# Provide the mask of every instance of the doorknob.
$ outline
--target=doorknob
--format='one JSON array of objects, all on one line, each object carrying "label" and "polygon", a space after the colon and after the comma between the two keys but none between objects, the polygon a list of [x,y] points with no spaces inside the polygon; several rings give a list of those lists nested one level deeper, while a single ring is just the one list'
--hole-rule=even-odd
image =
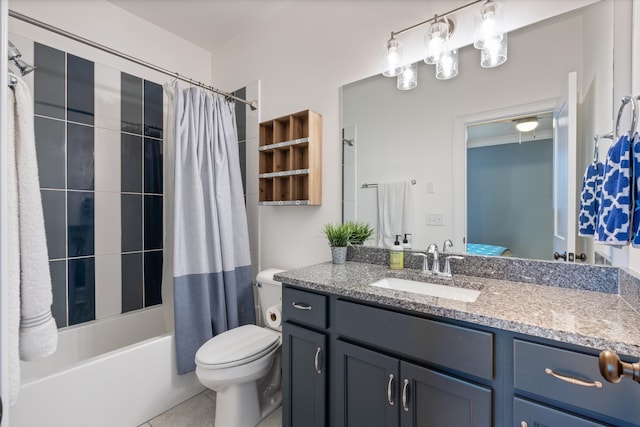
[{"label": "doorknob", "polygon": [[553,256],[554,260],[557,260],[561,258],[566,261],[567,257],[567,255],[565,251],[563,254],[557,253],[559,252],[554,252]]},{"label": "doorknob", "polygon": [[615,352],[608,350],[603,350],[599,356],[599,366],[601,374],[607,381],[614,383],[618,383],[623,377],[627,377],[631,378],[635,381],[640,383],[640,362],[630,363],[622,362],[619,357]]}]

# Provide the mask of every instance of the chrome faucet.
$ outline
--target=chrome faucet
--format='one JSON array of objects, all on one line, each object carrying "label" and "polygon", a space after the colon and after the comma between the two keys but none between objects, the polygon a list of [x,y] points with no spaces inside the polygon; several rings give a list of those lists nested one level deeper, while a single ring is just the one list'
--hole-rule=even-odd
[{"label": "chrome faucet", "polygon": [[443,244],[442,254],[443,252],[444,254],[447,250],[447,248],[449,248],[453,247],[453,243],[450,239],[446,239]]},{"label": "chrome faucet", "polygon": [[429,254],[433,254],[433,261],[432,270],[431,270],[434,275],[440,274],[439,255],[437,244],[433,243],[428,247],[427,252]]},{"label": "chrome faucet", "polygon": [[453,255],[445,258],[445,265],[444,272],[440,274],[442,275],[451,278],[452,276],[452,272],[450,264],[450,259],[464,260],[463,259],[465,258],[461,256],[453,256]]}]

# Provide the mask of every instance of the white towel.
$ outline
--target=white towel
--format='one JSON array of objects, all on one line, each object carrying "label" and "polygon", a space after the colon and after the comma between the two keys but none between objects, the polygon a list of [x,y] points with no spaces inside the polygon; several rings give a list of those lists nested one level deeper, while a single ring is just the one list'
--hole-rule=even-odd
[{"label": "white towel", "polygon": [[8,157],[7,201],[8,207],[8,276],[10,344],[9,354],[10,384],[10,402],[14,403],[18,396],[20,377],[18,355],[21,360],[34,360],[51,355],[57,349],[57,328],[51,313],[52,290],[38,173],[33,120],[33,105],[28,87],[20,77],[14,76],[17,82],[9,92],[8,137],[7,151]]},{"label": "white towel", "polygon": [[377,192],[378,198],[378,221],[377,230],[378,246],[383,247],[389,247],[393,245],[396,235],[402,235],[406,233],[413,233],[413,186],[410,181],[406,182],[379,184]]}]

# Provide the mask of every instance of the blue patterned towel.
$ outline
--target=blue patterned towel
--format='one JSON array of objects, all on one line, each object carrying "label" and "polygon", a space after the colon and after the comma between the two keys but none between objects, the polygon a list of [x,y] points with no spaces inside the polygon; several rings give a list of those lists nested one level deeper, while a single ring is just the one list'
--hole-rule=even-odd
[{"label": "blue patterned towel", "polygon": [[630,175],[631,169],[630,142],[626,133],[610,148],[605,161],[602,189],[598,214],[596,241],[611,245],[627,245],[630,239],[631,211],[631,182]]},{"label": "blue patterned towel", "polygon": [[596,230],[599,206],[601,195],[604,168],[602,163],[594,161],[588,167],[583,178],[581,194],[578,233],[581,236],[595,236]]},{"label": "blue patterned towel", "polygon": [[632,188],[632,193],[634,196],[633,225],[633,236],[632,245],[635,247],[640,247],[640,169],[640,135],[636,132],[632,139],[633,154],[634,188]]}]

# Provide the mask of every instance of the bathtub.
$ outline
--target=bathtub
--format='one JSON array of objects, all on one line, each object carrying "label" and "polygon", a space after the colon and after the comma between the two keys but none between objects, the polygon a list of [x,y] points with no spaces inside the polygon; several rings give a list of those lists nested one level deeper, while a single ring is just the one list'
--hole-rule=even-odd
[{"label": "bathtub", "polygon": [[183,401],[204,390],[193,373],[179,376],[176,371],[174,336],[166,330],[162,305],[65,329],[60,332],[57,352],[51,357],[35,362],[21,362],[22,385],[17,403],[9,410],[9,427],[59,426],[72,427],[135,427]]}]

